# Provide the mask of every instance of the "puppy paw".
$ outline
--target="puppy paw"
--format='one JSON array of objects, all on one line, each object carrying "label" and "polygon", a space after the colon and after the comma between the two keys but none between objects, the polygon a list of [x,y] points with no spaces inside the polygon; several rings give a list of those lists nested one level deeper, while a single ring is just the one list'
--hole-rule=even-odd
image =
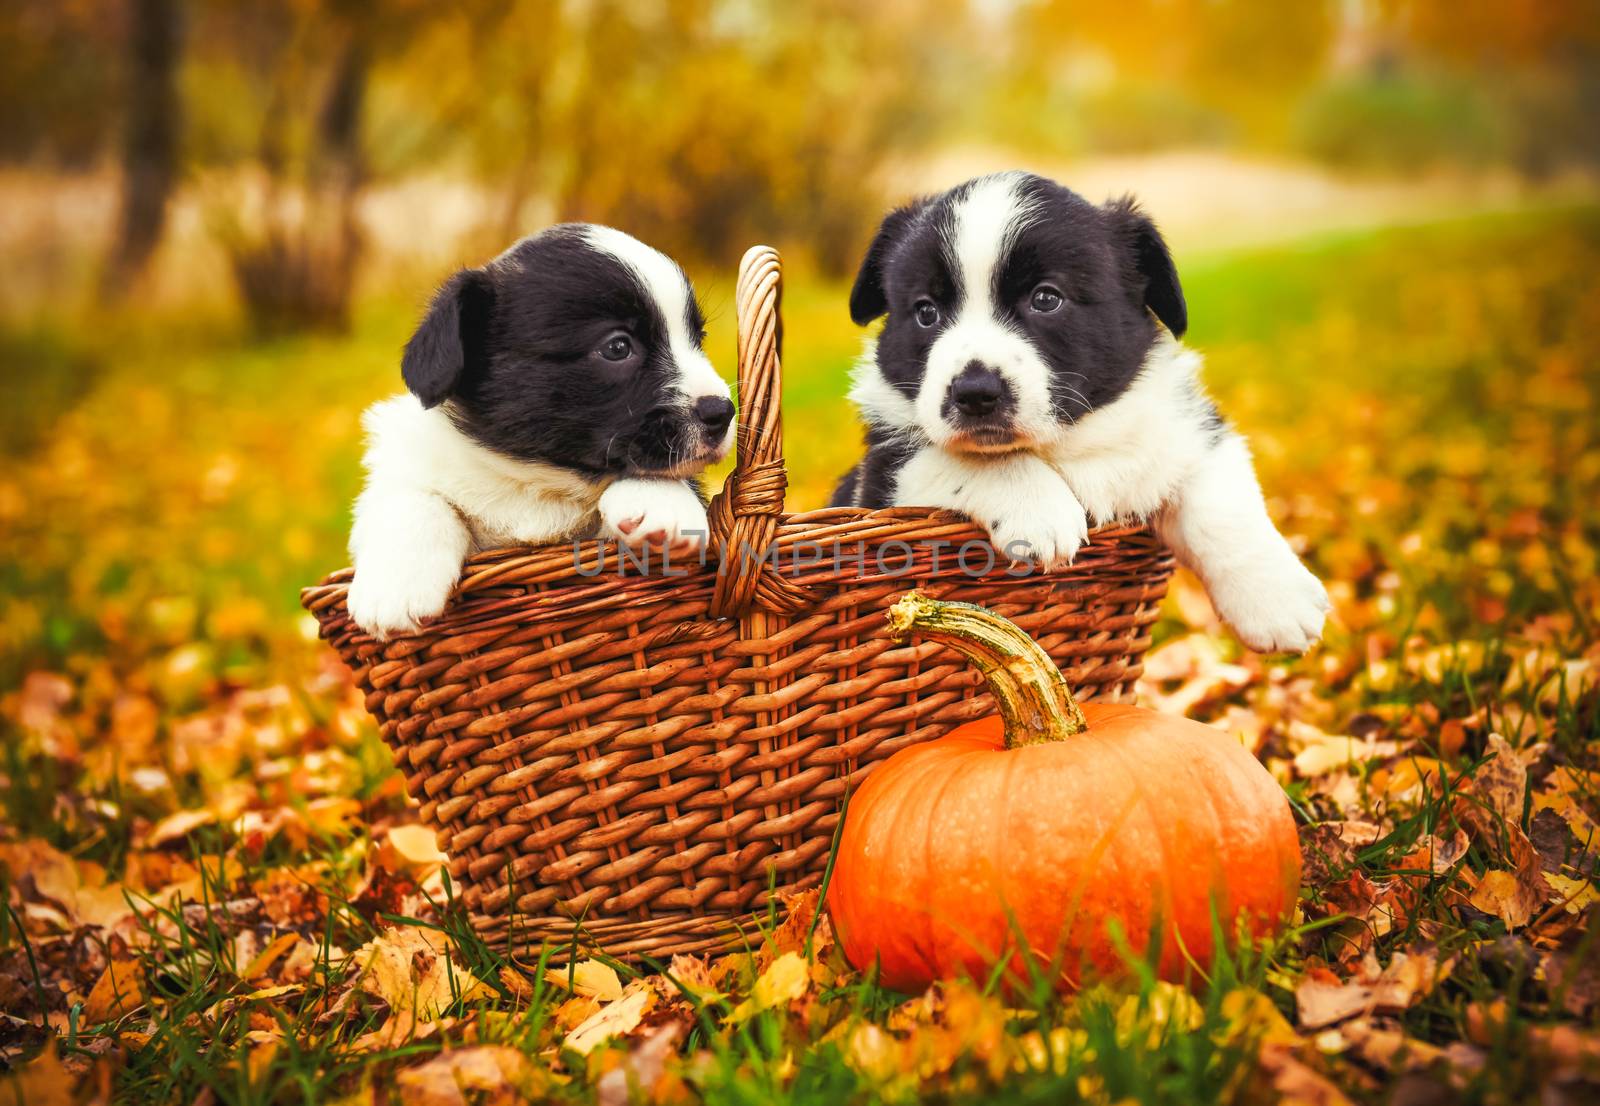
[{"label": "puppy paw", "polygon": [[420,556],[412,560],[389,559],[359,564],[347,596],[347,609],[355,623],[379,640],[417,630],[422,622],[440,614],[448,603],[460,574],[460,563],[455,560]]},{"label": "puppy paw", "polygon": [[705,544],[709,530],[706,510],[696,493],[685,483],[674,480],[629,478],[616,481],[600,496],[599,507],[603,536],[615,539],[631,548],[667,550],[676,555],[697,553]]},{"label": "puppy paw", "polygon": [[1088,521],[1083,507],[1064,483],[1057,482],[1059,487],[1042,490],[1039,499],[1021,504],[1010,513],[981,520],[1002,557],[1016,564],[1031,563],[1046,569],[1069,566],[1088,537]]},{"label": "puppy paw", "polygon": [[1211,597],[1219,615],[1229,624],[1242,643],[1257,653],[1303,653],[1320,640],[1330,605],[1325,586],[1285,547],[1282,556],[1253,571],[1236,571],[1210,582]]}]

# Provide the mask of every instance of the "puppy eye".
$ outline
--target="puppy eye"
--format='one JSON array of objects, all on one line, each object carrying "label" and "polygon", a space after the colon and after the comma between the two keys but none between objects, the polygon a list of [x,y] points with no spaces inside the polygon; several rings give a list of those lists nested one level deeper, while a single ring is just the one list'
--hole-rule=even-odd
[{"label": "puppy eye", "polygon": [[1050,313],[1059,309],[1063,302],[1063,295],[1056,289],[1047,285],[1042,285],[1033,291],[1030,303],[1033,310],[1040,313]]},{"label": "puppy eye", "polygon": [[917,323],[924,328],[930,328],[936,325],[940,318],[940,313],[938,308],[932,301],[924,299],[917,302],[914,306],[914,312]]},{"label": "puppy eye", "polygon": [[608,361],[619,362],[627,359],[633,353],[633,345],[630,339],[625,335],[618,334],[609,338],[600,350],[601,356]]}]

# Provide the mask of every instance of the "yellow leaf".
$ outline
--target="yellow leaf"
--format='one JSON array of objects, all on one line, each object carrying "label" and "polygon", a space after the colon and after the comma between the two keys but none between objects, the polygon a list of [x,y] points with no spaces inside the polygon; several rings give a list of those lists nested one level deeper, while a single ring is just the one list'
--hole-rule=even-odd
[{"label": "yellow leaf", "polygon": [[41,1053],[4,1083],[0,1083],[0,1102],[8,1106],[70,1106],[77,1101],[73,1091],[75,1080],[58,1058],[55,1042],[52,1038]]},{"label": "yellow leaf", "polygon": [[183,840],[196,830],[217,823],[219,819],[218,811],[211,809],[192,809],[178,811],[164,818],[151,829],[146,842],[149,848],[157,848]]},{"label": "yellow leaf", "polygon": [[1530,903],[1514,873],[1500,870],[1486,872],[1470,897],[1471,905],[1484,912],[1499,917],[1509,929],[1518,929],[1530,920],[1534,903]]},{"label": "yellow leaf", "polygon": [[571,1031],[563,1042],[563,1046],[585,1056],[599,1045],[617,1036],[624,1036],[637,1028],[646,1013],[655,1004],[656,994],[648,985],[637,983],[619,999],[601,1008]]},{"label": "yellow leaf", "polygon": [[547,982],[564,989],[570,989],[574,995],[591,997],[604,1002],[614,1001],[622,997],[624,989],[621,981],[615,970],[601,961],[589,959],[572,966],[570,970],[553,970],[546,973]]},{"label": "yellow leaf", "polygon": [[805,992],[809,984],[809,969],[805,957],[791,951],[775,959],[757,980],[748,999],[737,1005],[727,1020],[734,1025],[746,1020],[759,1012],[781,1004],[798,1000]]},{"label": "yellow leaf", "polygon": [[1118,1031],[1124,1035],[1131,1035],[1141,1024],[1147,1027],[1149,1047],[1156,1048],[1170,1026],[1175,1032],[1186,1033],[1195,1030],[1204,1022],[1204,1009],[1187,989],[1164,981],[1158,981],[1149,995],[1129,995],[1119,1005],[1116,1016]]},{"label": "yellow leaf", "polygon": [[1269,1042],[1292,1045],[1298,1043],[1299,1037],[1270,998],[1255,988],[1239,987],[1231,990],[1222,998],[1221,1012],[1229,1028],[1228,1037],[1247,1035],[1264,1043]]},{"label": "yellow leaf", "polygon": [[92,1025],[114,1021],[142,1005],[143,1001],[139,986],[139,973],[137,963],[131,958],[112,958],[85,1001],[83,1016],[85,1023]]},{"label": "yellow leaf", "polygon": [[359,818],[362,810],[361,802],[353,798],[337,796],[327,796],[313,800],[307,804],[304,814],[307,823],[325,835],[334,836],[341,834],[352,820]]},{"label": "yellow leaf", "polygon": [[448,858],[437,846],[434,830],[422,825],[413,823],[391,827],[387,834],[387,842],[405,864],[418,867],[431,867],[445,862]]},{"label": "yellow leaf", "polygon": [[355,964],[362,969],[361,988],[385,1000],[394,1014],[410,1013],[420,1020],[434,1019],[457,1000],[470,1001],[493,993],[487,986],[450,957],[447,940],[438,931],[421,927],[401,926],[388,929],[353,954]]},{"label": "yellow leaf", "polygon": [[1297,750],[1294,760],[1295,769],[1302,777],[1311,778],[1376,758],[1392,756],[1398,752],[1398,744],[1393,741],[1384,741],[1371,738],[1360,739],[1345,735],[1328,734],[1307,723],[1293,720],[1287,727],[1289,742]]},{"label": "yellow leaf", "polygon": [[1590,881],[1570,878],[1546,873],[1543,877],[1556,891],[1558,899],[1563,901],[1565,912],[1577,915],[1593,903],[1600,900],[1600,893]]},{"label": "yellow leaf", "polygon": [[878,1026],[871,1023],[864,1023],[856,1026],[848,1038],[845,1050],[846,1061],[856,1070],[879,1082],[886,1082],[901,1070],[901,1046],[898,1040]]},{"label": "yellow leaf", "polygon": [[241,979],[253,980],[267,973],[274,963],[299,940],[299,935],[291,931],[280,935],[254,956],[239,974]]}]

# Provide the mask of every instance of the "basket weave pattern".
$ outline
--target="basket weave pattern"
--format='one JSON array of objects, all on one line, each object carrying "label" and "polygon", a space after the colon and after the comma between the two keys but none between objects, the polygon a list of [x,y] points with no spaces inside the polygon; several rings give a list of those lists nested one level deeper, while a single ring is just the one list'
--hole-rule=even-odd
[{"label": "basket weave pattern", "polygon": [[955,554],[985,534],[962,517],[919,509],[836,509],[785,515],[779,379],[779,263],[775,252],[760,246],[746,254],[738,283],[740,419],[736,469],[710,508],[712,552],[705,565],[672,566],[673,575],[618,570],[616,550],[594,542],[499,550],[472,557],[445,614],[418,634],[379,643],[348,620],[348,569],[303,592],[302,600],[356,677],[426,821],[435,827],[466,905],[485,936],[524,954],[542,942],[596,946],[617,957],[661,956],[723,947],[773,889],[815,885],[821,878],[843,797],[873,763],[993,709],[976,673],[943,645],[896,645],[883,633],[884,611],[906,589],[982,604],[1013,620],[1043,645],[1085,699],[1129,692],[1171,571],[1171,556],[1147,531],[1132,527],[1097,529],[1070,569],[1014,576],[1002,558],[979,576],[987,558]]}]

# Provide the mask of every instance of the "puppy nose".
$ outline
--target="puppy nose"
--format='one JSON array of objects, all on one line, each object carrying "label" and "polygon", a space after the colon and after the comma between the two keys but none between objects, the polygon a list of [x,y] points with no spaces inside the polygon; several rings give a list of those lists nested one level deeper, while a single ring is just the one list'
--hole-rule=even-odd
[{"label": "puppy nose", "polygon": [[726,397],[704,396],[696,400],[693,408],[694,414],[709,436],[716,437],[725,432],[734,415],[734,404]]},{"label": "puppy nose", "polygon": [[974,360],[968,363],[952,382],[950,388],[950,399],[962,414],[972,416],[982,416],[990,414],[998,407],[1005,395],[1006,384],[998,372]]}]

